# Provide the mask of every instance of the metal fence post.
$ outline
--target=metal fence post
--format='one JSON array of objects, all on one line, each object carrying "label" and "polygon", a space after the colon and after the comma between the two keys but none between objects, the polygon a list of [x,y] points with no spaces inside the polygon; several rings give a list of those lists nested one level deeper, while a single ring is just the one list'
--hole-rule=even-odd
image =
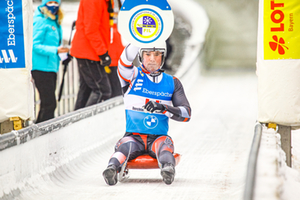
[{"label": "metal fence post", "polygon": [[286,155],[286,160],[287,166],[291,167],[292,166],[291,151],[291,126],[286,126],[278,125],[278,133],[280,134],[281,138],[281,147],[285,153]]}]

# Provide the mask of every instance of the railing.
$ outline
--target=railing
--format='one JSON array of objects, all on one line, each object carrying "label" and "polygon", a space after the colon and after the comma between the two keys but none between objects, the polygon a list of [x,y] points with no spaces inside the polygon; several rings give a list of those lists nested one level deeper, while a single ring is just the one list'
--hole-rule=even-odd
[{"label": "railing", "polygon": [[[62,96],[60,102],[57,103],[57,108],[55,113],[56,117],[70,112],[74,110],[75,105],[78,92],[79,88],[79,76],[76,59],[74,57],[73,60],[69,63],[64,79],[65,79],[64,84]],[[63,77],[62,78],[63,72],[63,67],[61,67],[58,74],[57,87],[58,85],[57,90],[56,92],[58,97],[59,88],[61,84]]]}]

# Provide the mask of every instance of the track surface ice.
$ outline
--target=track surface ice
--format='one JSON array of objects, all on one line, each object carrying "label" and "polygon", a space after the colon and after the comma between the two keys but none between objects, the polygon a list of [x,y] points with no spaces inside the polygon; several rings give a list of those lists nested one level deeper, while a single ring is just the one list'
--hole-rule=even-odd
[{"label": "track surface ice", "polygon": [[[159,170],[155,169],[149,170],[130,170],[130,177],[126,182],[111,186],[105,184],[102,174],[113,151],[114,146],[117,141],[115,138],[98,148],[86,153],[75,160],[58,169],[54,173],[44,176],[28,184],[21,192],[19,199],[53,199],[57,200],[76,199],[107,199],[111,200],[130,199],[180,199],[229,200],[241,199],[243,194],[247,162],[253,135],[256,116],[257,105],[256,98],[257,80],[254,72],[240,73],[227,73],[223,75],[213,73],[197,76],[194,83],[185,89],[192,108],[192,120],[188,123],[170,122],[170,133],[175,143],[175,152],[182,154],[182,160],[176,168],[176,175],[173,184],[167,186],[162,180]],[[124,126],[124,109],[122,105],[109,111],[118,121],[114,121],[110,126]],[[119,132],[117,138],[122,136],[124,132]]]}]

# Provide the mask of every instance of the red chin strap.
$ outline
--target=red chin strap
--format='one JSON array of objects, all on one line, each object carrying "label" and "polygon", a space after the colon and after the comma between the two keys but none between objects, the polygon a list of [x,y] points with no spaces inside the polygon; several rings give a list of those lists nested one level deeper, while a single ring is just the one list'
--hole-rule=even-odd
[{"label": "red chin strap", "polygon": [[150,74],[150,72],[146,69],[144,65],[142,63],[141,67],[142,71],[147,74]]}]

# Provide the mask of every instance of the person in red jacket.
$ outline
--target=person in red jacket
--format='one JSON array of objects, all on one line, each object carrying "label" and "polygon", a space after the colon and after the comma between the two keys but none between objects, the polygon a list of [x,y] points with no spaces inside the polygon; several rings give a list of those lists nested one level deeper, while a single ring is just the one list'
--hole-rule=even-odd
[{"label": "person in red jacket", "polygon": [[104,67],[111,65],[111,58],[108,53],[110,42],[109,10],[111,2],[110,0],[81,0],[80,2],[76,24],[76,32],[73,39],[70,54],[75,57],[78,63],[78,67],[80,78],[80,86],[75,106],[75,110],[101,102],[111,97],[111,87],[107,73],[105,71]]},{"label": "person in red jacket", "polygon": [[113,29],[113,33],[111,39],[111,41],[108,52],[110,56],[112,61],[107,72],[110,82],[112,91],[111,98],[122,95],[122,91],[117,71],[118,61],[124,49],[122,42],[120,33],[118,32],[117,25],[117,18],[118,12],[121,7],[121,3],[120,0],[117,1],[117,6],[113,5],[111,6],[114,8],[113,19],[113,24],[109,24],[112,25],[111,30]]}]

